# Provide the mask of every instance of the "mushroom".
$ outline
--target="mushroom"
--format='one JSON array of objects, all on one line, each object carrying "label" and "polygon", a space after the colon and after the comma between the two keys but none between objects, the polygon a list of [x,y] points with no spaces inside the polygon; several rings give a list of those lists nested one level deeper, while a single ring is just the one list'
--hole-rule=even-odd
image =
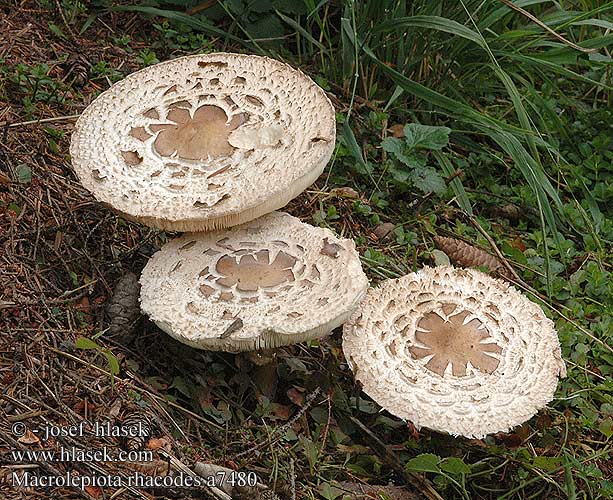
[{"label": "mushroom", "polygon": [[365,295],[368,284],[352,240],[337,238],[330,230],[311,226],[283,212],[274,212],[256,220],[225,231],[186,234],[169,242],[149,260],[141,276],[141,307],[160,328],[178,340],[196,348],[236,352],[240,351],[273,348],[324,336],[346,321]]},{"label": "mushroom", "polygon": [[398,279],[385,281],[378,289],[370,289],[361,305],[344,326],[343,349],[356,378],[370,397],[391,413],[415,424],[455,435],[480,438],[491,433],[506,431],[527,420],[553,399],[559,376],[565,376],[565,368],[553,322],[546,317],[540,308],[507,283],[474,270],[441,266],[433,268],[427,267]]},{"label": "mushroom", "polygon": [[335,112],[324,91],[300,71],[278,61],[265,57],[224,53],[181,57],[148,67],[125,78],[97,97],[78,119],[71,141],[70,152],[75,171],[81,182],[96,198],[128,218],[162,229],[181,231],[201,231],[228,227],[249,221],[283,206],[314,182],[322,172],[332,153],[335,141]]}]

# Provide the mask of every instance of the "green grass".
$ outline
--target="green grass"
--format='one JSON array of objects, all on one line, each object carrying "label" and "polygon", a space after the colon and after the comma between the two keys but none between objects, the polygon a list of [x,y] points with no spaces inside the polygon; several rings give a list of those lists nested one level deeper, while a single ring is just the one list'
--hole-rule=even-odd
[{"label": "green grass", "polygon": [[[411,470],[425,470],[444,498],[534,498],[538,497],[605,498],[613,492],[610,470],[598,468],[610,457],[612,398],[613,290],[611,280],[613,144],[611,138],[611,3],[523,1],[517,3],[584,51],[576,50],[502,3],[493,1],[425,2],[368,1],[322,2],[297,2],[222,2],[213,9],[191,15],[165,7],[133,6],[124,8],[169,20],[170,29],[216,37],[215,48],[234,47],[283,59],[302,68],[343,101],[346,110],[339,115],[339,143],[328,176],[328,186],[353,186],[367,198],[348,207],[366,229],[386,220],[397,224],[393,244],[379,247],[357,234],[365,266],[374,280],[398,276],[430,261],[431,237],[444,231],[471,239],[486,248],[490,245],[469,221],[473,220],[487,231],[515,267],[557,325],[570,371],[549,411],[529,426],[530,438],[519,431],[508,440],[487,438],[484,447],[430,433],[418,441],[408,437],[398,457]],[[433,150],[422,149],[387,138],[389,125],[410,123],[441,127],[449,137]],[[309,458],[311,473],[320,487],[338,475],[334,459],[317,455],[318,447],[301,439],[299,443]],[[375,456],[348,455],[345,465],[360,477],[385,480],[386,474]],[[321,202],[313,221],[339,230],[348,206],[333,199]],[[369,421],[382,436],[391,434],[390,422],[345,402],[346,411]],[[496,209],[509,202],[519,206],[526,215],[513,222],[496,215]],[[287,373],[289,380],[302,384],[311,371]],[[336,401],[335,417],[343,429],[343,402]],[[447,189],[442,179],[460,170]],[[186,43],[188,53],[200,50]]]},{"label": "green grass", "polygon": [[[404,468],[426,474],[443,498],[610,498],[613,494],[610,464],[613,429],[613,262],[613,129],[612,90],[613,2],[522,0],[516,2],[570,42],[566,44],[520,13],[497,1],[391,1],[243,0],[221,1],[193,14],[185,13],[202,2],[174,0],[142,2],[120,6],[98,1],[99,9],[136,12],[150,21],[151,28],[136,56],[142,66],[187,53],[233,50],[270,55],[300,67],[340,100],[338,144],[321,190],[348,185],[363,195],[360,201],[323,195],[312,213],[312,222],[341,231],[348,226],[359,228],[353,234],[372,282],[405,274],[433,261],[433,235],[456,235],[489,249],[486,232],[519,274],[529,293],[556,323],[569,371],[549,409],[513,433],[476,442],[425,432],[416,436],[369,401],[348,392],[349,376],[338,369],[342,356],[330,347],[326,367],[307,359],[282,359],[279,370],[285,385],[310,388],[316,379],[330,389],[334,421],[329,449],[322,451],[319,441],[328,425],[328,415],[318,406],[307,413],[312,424],[310,436],[285,435],[283,443],[301,454],[310,475],[304,485],[335,499],[331,481],[349,474],[381,484],[396,477],[372,450],[358,453],[355,448],[362,441],[350,417],[355,415],[393,448]],[[20,94],[25,111],[33,113],[38,101],[50,105],[65,88],[48,76],[48,67],[0,64],[0,75],[7,78],[0,91]],[[228,411],[226,396],[217,395],[223,403],[207,410],[220,424],[241,425],[240,395]],[[69,23],[86,37],[89,20],[101,10],[81,11],[81,4],[63,1]],[[389,137],[393,124],[441,135],[434,144]],[[380,243],[369,236],[381,221],[396,225],[391,241]],[[89,72],[94,81],[121,76],[101,60]],[[205,376],[232,378],[232,369],[217,360]],[[263,419],[274,415],[276,403],[259,402],[257,412]],[[506,217],[504,207],[519,207],[520,217]],[[133,40],[119,35],[115,43],[129,48]],[[275,474],[287,474],[286,464],[273,463]],[[175,389],[177,397],[193,397]]]}]

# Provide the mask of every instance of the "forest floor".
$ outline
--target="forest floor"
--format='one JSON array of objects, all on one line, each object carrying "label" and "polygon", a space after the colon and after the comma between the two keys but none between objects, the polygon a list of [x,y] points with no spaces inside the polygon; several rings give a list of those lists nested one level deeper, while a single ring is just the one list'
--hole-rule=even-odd
[{"label": "forest floor", "polygon": [[[0,2],[0,495],[3,499],[224,498],[210,488],[14,487],[14,478],[28,471],[47,477],[71,472],[76,477],[131,475],[135,472],[162,476],[203,461],[241,472],[252,471],[280,498],[605,498],[613,494],[611,450],[613,431],[613,339],[611,262],[613,150],[610,103],[603,97],[576,117],[575,139],[592,141],[578,153],[561,137],[560,148],[599,174],[582,180],[595,197],[587,199],[574,170],[550,172],[561,192],[563,214],[572,227],[557,240],[547,235],[544,247],[538,202],[503,155],[495,176],[493,156],[471,154],[474,144],[455,140],[451,171],[428,180],[450,185],[461,175],[462,188],[429,191],[417,182],[408,187],[397,162],[381,173],[375,165],[385,138],[403,139],[400,129],[412,119],[385,111],[383,102],[324,76],[315,65],[301,67],[327,89],[340,117],[353,113],[350,132],[343,126],[333,164],[315,184],[285,208],[303,221],[327,227],[355,241],[372,284],[451,259],[435,244],[435,236],[457,237],[495,256],[518,273],[515,284],[542,305],[559,330],[568,373],[550,406],[518,429],[480,439],[457,438],[412,426],[379,409],[357,386],[342,353],[340,330],[325,339],[280,349],[272,364],[262,366],[247,356],[194,350],[173,340],[136,311],[136,323],[123,329],[110,328],[106,311],[118,285],[133,299],[139,293],[129,282],[171,235],[124,220],[100,204],[80,185],[71,166],[68,148],[76,117],[102,91],[127,74],[160,60],[205,50],[245,50],[241,45],[199,34],[135,12],[90,11],[76,2],[12,2]],[[120,423],[130,420],[151,427],[151,437],[138,446],[151,453],[130,461],[55,461],[48,456],[15,460],[15,450],[104,449],[116,454],[132,445],[122,438],[94,436],[89,427],[79,435],[44,438],[44,429],[78,427],[82,421]],[[470,214],[456,203],[461,195],[473,207]],[[267,497],[263,489],[234,498]],[[553,270],[550,275],[542,270],[548,260]],[[425,152],[432,161],[441,152]]]}]

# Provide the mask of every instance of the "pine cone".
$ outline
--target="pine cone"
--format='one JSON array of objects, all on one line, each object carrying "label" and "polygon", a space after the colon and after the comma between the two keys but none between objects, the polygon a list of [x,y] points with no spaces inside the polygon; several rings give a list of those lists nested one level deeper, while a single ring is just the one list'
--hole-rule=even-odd
[{"label": "pine cone", "polygon": [[110,299],[106,309],[107,314],[109,321],[109,333],[113,336],[118,336],[124,340],[127,345],[133,338],[136,324],[140,316],[140,308],[139,304],[140,286],[138,278],[134,273],[129,272],[118,280],[114,288],[113,295]]},{"label": "pine cone", "polygon": [[135,434],[125,438],[124,446],[127,451],[138,451],[144,449],[151,433],[152,425],[150,417],[142,411],[135,411],[128,414],[121,422],[122,428],[132,428],[135,430],[130,434]]},{"label": "pine cone", "polygon": [[475,247],[458,239],[439,236],[434,237],[435,245],[446,254],[453,263],[463,267],[484,267],[488,269],[490,273],[499,275],[505,277],[509,277],[508,271],[499,259],[482,250]]}]

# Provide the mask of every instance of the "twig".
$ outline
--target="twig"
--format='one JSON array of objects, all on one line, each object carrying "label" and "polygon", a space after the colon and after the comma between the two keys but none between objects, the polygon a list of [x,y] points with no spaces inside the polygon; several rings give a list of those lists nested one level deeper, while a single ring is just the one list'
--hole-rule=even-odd
[{"label": "twig", "polygon": [[498,248],[495,242],[491,237],[481,226],[474,217],[469,215],[469,219],[471,223],[486,239],[490,245],[492,249],[496,254],[503,265],[511,275],[513,278],[527,287],[528,285],[521,280],[521,279]]},{"label": "twig", "polygon": [[294,464],[294,459],[290,458],[289,466],[290,468],[290,480],[291,496],[291,500],[296,500],[296,480]]},{"label": "twig", "polygon": [[62,7],[59,0],[55,0],[58,10],[66,28],[74,42],[78,45],[79,45],[79,41],[76,36],[69,24],[65,15]]},{"label": "twig", "polygon": [[258,443],[251,448],[242,452],[241,452],[234,456],[234,460],[243,456],[248,455],[270,444],[283,437],[286,431],[293,426],[296,421],[305,413],[312,404],[314,400],[320,393],[322,390],[318,387],[307,396],[303,405],[293,418],[273,431],[268,440]]},{"label": "twig", "polygon": [[357,418],[350,416],[351,421],[354,422],[365,435],[371,446],[381,460],[388,464],[395,472],[405,479],[406,482],[418,488],[423,495],[430,500],[444,500],[430,484],[429,481],[415,474],[406,471],[402,464],[396,455],[391,452],[380,439]]},{"label": "twig", "polygon": [[[158,453],[162,458],[166,458],[170,463],[171,467],[175,470],[183,473],[188,476],[193,477],[198,477],[198,475],[188,467],[185,464],[169,453],[165,451],[160,449]],[[231,497],[218,488],[213,486],[214,487],[207,488],[203,490],[207,495],[207,496],[219,499],[220,500],[232,500],[232,497]]]},{"label": "twig", "polygon": [[11,123],[3,122],[5,123],[0,123],[0,127],[15,128],[21,126],[31,125],[34,124],[47,123],[59,121],[67,121],[75,119],[79,117],[79,113],[74,115],[69,115],[54,117],[25,121],[21,122]]}]

